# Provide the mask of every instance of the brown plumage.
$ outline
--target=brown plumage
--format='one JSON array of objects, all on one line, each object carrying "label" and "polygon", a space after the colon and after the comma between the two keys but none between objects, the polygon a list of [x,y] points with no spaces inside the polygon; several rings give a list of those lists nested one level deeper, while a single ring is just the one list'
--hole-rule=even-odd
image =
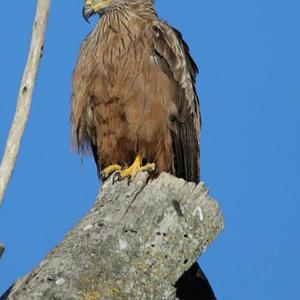
[{"label": "brown plumage", "polygon": [[[165,171],[190,181],[199,182],[199,145],[200,119],[197,95],[195,89],[195,78],[197,67],[190,55],[188,47],[179,32],[158,18],[152,0],[111,0],[109,5],[101,9],[102,18],[82,44],[78,61],[73,78],[72,127],[74,145],[85,154],[91,145],[100,175],[103,169],[113,164],[124,166],[132,164],[137,154],[141,154],[144,163],[155,163],[160,171]],[[92,5],[94,1],[87,1]]]}]

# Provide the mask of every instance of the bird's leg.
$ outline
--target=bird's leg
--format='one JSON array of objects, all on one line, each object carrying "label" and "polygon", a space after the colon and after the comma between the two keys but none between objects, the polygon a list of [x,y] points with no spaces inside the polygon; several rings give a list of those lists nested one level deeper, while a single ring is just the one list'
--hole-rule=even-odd
[{"label": "bird's leg", "polygon": [[104,169],[101,173],[102,177],[104,178],[108,178],[112,173],[116,171],[120,171],[121,170],[121,166],[116,164],[112,165],[111,165]]},{"label": "bird's leg", "polygon": [[118,179],[131,178],[135,177],[137,173],[144,171],[146,171],[151,172],[155,170],[155,164],[153,163],[149,163],[144,166],[142,166],[142,156],[139,154],[138,154],[135,159],[134,163],[129,167],[125,169],[120,171],[116,174],[118,177]]}]

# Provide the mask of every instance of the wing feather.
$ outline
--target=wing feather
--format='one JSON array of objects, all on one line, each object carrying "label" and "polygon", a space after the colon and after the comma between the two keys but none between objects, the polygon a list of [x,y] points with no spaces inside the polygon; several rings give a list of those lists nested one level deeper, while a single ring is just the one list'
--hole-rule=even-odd
[{"label": "wing feather", "polygon": [[154,39],[154,47],[156,59],[162,70],[171,78],[177,82],[177,91],[174,91],[178,113],[171,121],[173,122],[175,129],[172,135],[174,158],[174,163],[176,172],[176,176],[181,177],[189,181],[198,182],[200,179],[200,170],[199,166],[200,152],[199,146],[200,130],[200,119],[199,102],[195,86],[195,80],[198,69],[189,52],[188,46],[183,39],[181,33],[164,22],[158,22],[153,25]]}]

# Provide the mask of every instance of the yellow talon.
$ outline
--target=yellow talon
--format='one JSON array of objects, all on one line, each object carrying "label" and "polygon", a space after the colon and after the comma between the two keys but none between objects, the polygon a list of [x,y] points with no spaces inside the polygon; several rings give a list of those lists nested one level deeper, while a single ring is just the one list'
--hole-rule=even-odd
[{"label": "yellow talon", "polygon": [[112,173],[116,171],[120,171],[121,170],[121,166],[116,164],[109,166],[102,171],[102,175],[105,179],[106,178],[112,174]]},{"label": "yellow talon", "polygon": [[130,167],[120,171],[119,177],[122,179],[127,177],[131,177],[131,178],[135,177],[138,172],[146,171],[151,172],[155,170],[155,164],[153,163],[149,163],[144,166],[142,166],[142,156],[139,154],[138,154],[134,162]]}]

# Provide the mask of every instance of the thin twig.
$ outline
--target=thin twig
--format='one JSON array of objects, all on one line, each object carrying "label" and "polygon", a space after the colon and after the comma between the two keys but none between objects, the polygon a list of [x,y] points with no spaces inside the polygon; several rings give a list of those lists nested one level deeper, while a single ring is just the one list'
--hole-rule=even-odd
[{"label": "thin twig", "polygon": [[43,53],[45,34],[51,2],[51,0],[39,0],[37,6],[36,14],[33,27],[32,38],[28,58],[20,88],[19,93],[17,106],[13,122],[9,134],[0,168],[0,207],[1,205],[6,191],[15,166],[20,147],[21,142],[28,119],[31,105],[33,91],[35,85],[36,77],[41,58]]}]

